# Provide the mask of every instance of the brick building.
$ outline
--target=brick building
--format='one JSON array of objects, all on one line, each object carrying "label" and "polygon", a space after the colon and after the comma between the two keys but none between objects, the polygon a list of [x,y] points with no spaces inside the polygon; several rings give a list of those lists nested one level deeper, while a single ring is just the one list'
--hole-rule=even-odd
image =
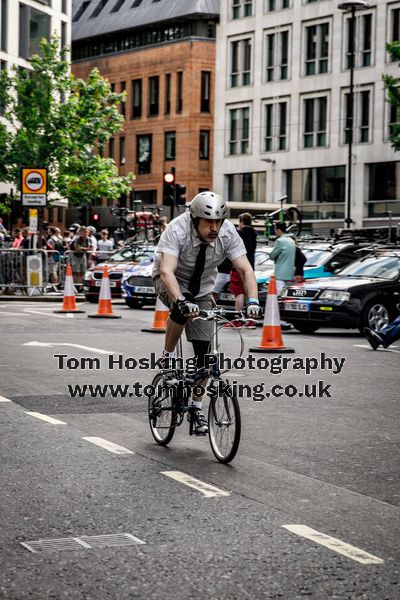
[{"label": "brick building", "polygon": [[122,175],[131,172],[137,174],[130,200],[141,199],[147,204],[162,204],[163,173],[175,166],[177,182],[186,186],[188,200],[202,189],[210,189],[212,185],[212,169],[215,44],[215,33],[219,12],[219,1],[212,0],[75,0],[73,10],[72,48],[73,74],[84,79],[94,66],[108,79],[116,92],[126,91],[127,101],[123,108],[125,128],[111,140],[106,155],[113,157]]}]

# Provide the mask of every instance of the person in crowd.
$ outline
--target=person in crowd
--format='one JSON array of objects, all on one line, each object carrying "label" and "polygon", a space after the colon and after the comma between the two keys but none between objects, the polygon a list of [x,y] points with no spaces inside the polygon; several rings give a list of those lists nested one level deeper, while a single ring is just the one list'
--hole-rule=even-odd
[{"label": "person in crowd", "polygon": [[[369,328],[364,328],[363,333],[369,343],[374,351],[380,346],[384,348],[388,348],[392,344],[400,339],[400,314],[394,321],[389,324],[385,326],[378,332],[373,331]],[[398,310],[400,310],[400,304],[397,305]]]},{"label": "person in crowd", "polygon": [[29,229],[27,228],[23,228],[21,233],[23,238],[21,243],[20,248],[24,250],[30,249],[31,245],[31,239],[29,233]]},{"label": "person in crowd", "polygon": [[0,235],[4,236],[4,239],[7,235],[7,231],[3,223],[3,220],[1,216],[0,219]]},{"label": "person in crowd", "polygon": [[114,241],[111,239],[109,239],[109,233],[107,229],[103,229],[100,234],[101,236],[97,243],[98,245],[98,252],[96,258],[96,262],[106,261],[110,256],[110,254],[114,248]]},{"label": "person in crowd", "polygon": [[15,228],[13,232],[13,237],[12,248],[18,249],[21,246],[23,239],[22,233],[20,228]]},{"label": "person in crowd", "polygon": [[71,241],[72,241],[72,232],[69,230],[64,230],[62,235],[63,241],[64,251],[65,251],[69,250],[69,246]]},{"label": "person in crowd", "polygon": [[[246,212],[239,215],[239,222],[238,233],[244,243],[248,260],[253,270],[254,270],[254,264],[256,245],[256,233],[252,224],[252,218],[251,214]],[[242,311],[245,305],[245,292],[242,280],[237,270],[233,265],[230,274],[230,288],[235,297],[235,310]],[[225,325],[226,328],[239,327],[244,327],[250,329],[256,329],[256,322],[251,320],[243,324],[242,321],[233,321]]]},{"label": "person in crowd", "polygon": [[87,261],[88,255],[93,250],[88,233],[88,229],[84,226],[81,226],[76,237],[71,241],[70,245],[71,255],[70,253],[71,266],[73,273],[75,283],[79,285],[83,283],[83,276],[87,268],[88,263]]},{"label": "person in crowd", "polygon": [[295,264],[294,279],[296,283],[304,283],[304,267],[307,261],[307,257],[302,251],[297,238],[293,236],[293,239],[295,243]]},{"label": "person in crowd", "polygon": [[277,294],[280,295],[284,287],[293,283],[295,271],[295,263],[296,247],[294,241],[286,233],[286,224],[279,222],[275,224],[276,239],[270,257],[275,262],[275,273],[277,290]]},{"label": "person in crowd", "polygon": [[53,285],[59,284],[59,272],[60,260],[62,255],[64,251],[64,247],[62,239],[58,232],[56,227],[50,227],[49,230],[50,237],[47,241],[47,248],[50,252],[47,253],[48,265],[49,269],[50,281]]}]

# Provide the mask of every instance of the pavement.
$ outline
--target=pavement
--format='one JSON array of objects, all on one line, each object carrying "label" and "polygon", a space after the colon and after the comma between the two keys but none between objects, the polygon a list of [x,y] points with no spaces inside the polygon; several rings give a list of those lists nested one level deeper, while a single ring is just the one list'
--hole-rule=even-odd
[{"label": "pavement", "polygon": [[[132,310],[117,301],[113,310],[123,318],[116,320],[91,320],[86,316],[96,312],[96,306],[84,303],[85,315],[59,315],[47,302],[4,302],[0,297],[0,415],[1,427],[0,450],[2,527],[0,533],[1,599],[122,599],[139,598],[184,600],[199,596],[206,599],[325,598],[399,599],[400,520],[398,371],[400,347],[373,352],[357,331],[322,329],[314,335],[285,332],[284,341],[296,350],[291,359],[300,361],[280,373],[271,373],[273,356],[265,354],[269,368],[248,369],[234,368],[229,377],[242,385],[287,388],[288,394],[256,402],[251,398],[241,397],[242,436],[238,454],[229,467],[216,462],[206,438],[189,438],[186,424],[179,428],[168,448],[155,445],[148,426],[146,399],[135,394],[123,398],[109,386],[102,397],[92,397],[88,386],[85,395],[72,398],[69,392],[78,386],[149,384],[156,372],[132,367],[137,359],[162,351],[163,336],[140,332],[153,321],[153,310]],[[237,330],[224,330],[220,347],[227,357],[237,358],[239,343]],[[308,398],[303,390],[321,380],[330,394]],[[243,331],[246,352],[260,341],[260,330]],[[97,536],[118,534],[114,546],[104,545]],[[38,540],[46,540],[43,551],[30,552]],[[282,365],[276,355],[275,369]],[[311,371],[305,372],[306,358]],[[123,368],[114,368],[119,359]]]}]

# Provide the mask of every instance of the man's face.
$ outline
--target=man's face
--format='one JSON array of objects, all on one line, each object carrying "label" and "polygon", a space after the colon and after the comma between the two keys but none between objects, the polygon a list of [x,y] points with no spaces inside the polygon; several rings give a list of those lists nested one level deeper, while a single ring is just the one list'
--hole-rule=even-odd
[{"label": "man's face", "polygon": [[85,238],[88,236],[88,230],[85,228],[81,228],[79,232],[80,237]]},{"label": "man's face", "polygon": [[198,226],[198,233],[205,241],[210,242],[214,241],[218,237],[222,222],[221,220],[211,220],[200,218]]}]

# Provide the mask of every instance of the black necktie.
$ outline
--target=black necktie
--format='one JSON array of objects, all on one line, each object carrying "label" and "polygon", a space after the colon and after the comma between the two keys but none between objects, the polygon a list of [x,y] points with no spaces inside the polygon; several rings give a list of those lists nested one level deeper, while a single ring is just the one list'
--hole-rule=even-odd
[{"label": "black necktie", "polygon": [[202,242],[199,249],[194,268],[194,271],[189,282],[188,287],[189,292],[195,297],[199,293],[201,282],[201,278],[203,274],[205,265],[206,255],[206,251],[209,244]]}]

